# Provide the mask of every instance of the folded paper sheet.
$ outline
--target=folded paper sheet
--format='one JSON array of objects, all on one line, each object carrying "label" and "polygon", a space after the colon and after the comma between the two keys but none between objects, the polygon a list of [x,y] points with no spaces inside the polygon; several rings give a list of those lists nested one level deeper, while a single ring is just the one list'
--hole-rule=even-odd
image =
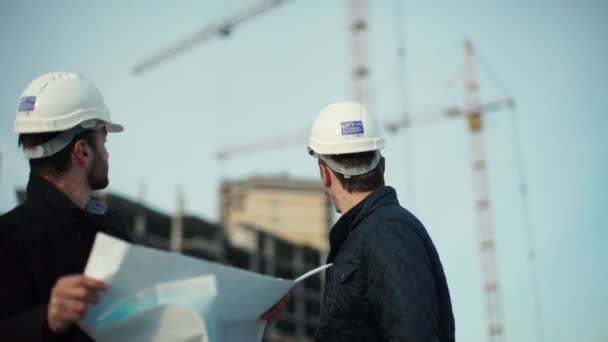
[{"label": "folded paper sheet", "polygon": [[331,264],[322,266],[294,280],[280,279],[182,255],[130,244],[98,232],[85,272],[86,275],[106,282],[110,287],[103,293],[99,304],[90,306],[86,315],[78,324],[97,341],[127,340],[132,341],[192,341],[230,342],[261,341],[266,323],[259,320],[259,316],[286,294],[298,282],[331,266]]}]

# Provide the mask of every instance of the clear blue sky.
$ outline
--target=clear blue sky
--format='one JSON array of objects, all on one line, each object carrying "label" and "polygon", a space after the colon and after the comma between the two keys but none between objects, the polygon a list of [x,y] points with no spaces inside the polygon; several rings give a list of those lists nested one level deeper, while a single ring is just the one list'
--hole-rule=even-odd
[{"label": "clear blue sky", "polygon": [[[94,2],[74,1],[13,1],[0,2],[0,154],[0,212],[15,206],[14,190],[27,182],[27,164],[17,148],[13,122],[18,96],[30,80],[44,72],[72,69],[86,74],[104,93],[115,120],[126,125],[125,133],[109,136],[108,147],[111,154],[110,191],[136,198],[140,182],[147,183],[146,203],[167,212],[173,209],[175,187],[184,187],[187,211],[217,221],[219,183],[223,178],[238,179],[254,175],[285,175],[317,179],[315,163],[305,154],[305,142],[218,163],[213,156],[220,148],[307,129],[322,106],[350,97],[347,1],[298,0],[287,4],[237,29],[228,40],[215,39],[136,78],[129,69],[145,55],[248,3],[244,1],[196,0],[142,0]],[[601,1],[404,1],[407,84],[407,107],[414,113],[462,103],[462,40],[468,36],[516,102],[538,260],[545,341],[608,341],[607,252],[603,245],[608,241],[608,117],[605,112],[608,105],[608,3]],[[413,128],[409,133],[410,153],[404,156],[406,138],[403,133],[387,138],[387,181],[399,191],[402,203],[420,217],[432,235],[444,263],[452,293],[459,341],[484,341],[484,320],[472,196],[468,133],[461,119]],[[491,194],[497,238],[507,341],[535,341],[534,318],[526,256],[526,246],[511,129],[513,112],[503,111],[487,116],[486,135]],[[393,0],[370,1],[370,63],[373,86],[373,110],[381,120],[396,118],[401,108],[395,37]],[[482,98],[489,101],[506,95],[482,67],[479,72]],[[415,200],[406,196],[407,179],[415,184]]]}]

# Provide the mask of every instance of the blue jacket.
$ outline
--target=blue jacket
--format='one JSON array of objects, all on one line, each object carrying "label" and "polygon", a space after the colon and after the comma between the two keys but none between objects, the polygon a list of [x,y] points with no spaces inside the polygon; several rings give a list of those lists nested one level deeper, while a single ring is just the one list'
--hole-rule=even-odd
[{"label": "blue jacket", "polygon": [[335,264],[327,270],[319,327],[315,341],[333,342],[340,341],[356,342],[389,341],[454,341],[455,328],[449,291],[439,256],[425,228],[415,216],[400,206],[394,189],[387,186],[375,191],[341,217],[330,232],[330,252],[327,261]]}]

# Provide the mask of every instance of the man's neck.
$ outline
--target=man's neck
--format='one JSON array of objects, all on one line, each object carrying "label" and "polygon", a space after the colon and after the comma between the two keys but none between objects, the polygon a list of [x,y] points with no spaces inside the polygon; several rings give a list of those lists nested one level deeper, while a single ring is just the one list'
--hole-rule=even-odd
[{"label": "man's neck", "polygon": [[339,212],[343,214],[347,212],[362,201],[368,196],[372,193],[372,191],[368,192],[362,192],[350,193],[343,191],[338,197],[335,205]]},{"label": "man's neck", "polygon": [[87,183],[86,178],[69,172],[59,177],[52,175],[43,175],[41,176],[50,182],[62,192],[74,203],[79,207],[83,209],[85,208],[90,199],[91,194],[91,190]]}]

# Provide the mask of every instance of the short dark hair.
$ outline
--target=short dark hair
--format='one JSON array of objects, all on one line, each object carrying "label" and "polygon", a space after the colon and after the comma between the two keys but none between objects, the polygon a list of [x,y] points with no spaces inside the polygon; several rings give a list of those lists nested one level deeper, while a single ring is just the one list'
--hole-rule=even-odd
[{"label": "short dark hair", "polygon": [[[56,176],[60,176],[66,173],[69,169],[71,165],[71,154],[76,142],[83,140],[89,144],[92,148],[96,149],[95,130],[86,130],[75,135],[69,144],[58,152],[48,157],[33,159],[29,159],[30,171],[39,174],[49,173]],[[50,132],[48,133],[20,134],[18,140],[18,146],[26,148],[31,148],[45,143],[57,137],[62,132]]]},{"label": "short dark hair", "polygon": [[[345,178],[344,175],[332,170],[345,190],[350,193],[359,192],[366,192],[373,191],[385,185],[384,177],[380,162],[374,169],[364,174]],[[376,152],[371,150],[370,152],[354,153],[348,154],[334,155],[328,156],[334,161],[347,168],[363,166],[369,165],[373,158]],[[323,160],[319,159],[320,163],[327,165]]]}]

